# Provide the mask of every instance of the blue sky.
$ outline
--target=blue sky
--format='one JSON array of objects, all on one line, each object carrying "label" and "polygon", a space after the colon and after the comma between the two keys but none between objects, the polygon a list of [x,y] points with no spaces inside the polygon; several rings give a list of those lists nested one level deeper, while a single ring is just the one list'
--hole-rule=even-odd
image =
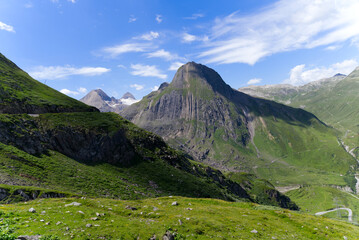
[{"label": "blue sky", "polygon": [[153,90],[163,82],[170,82],[179,66],[189,61],[193,61],[204,64],[216,70],[229,85],[236,89],[251,84],[263,85],[267,84],[286,83],[300,85],[339,73],[347,74],[359,65],[359,0],[340,0],[284,0],[274,1],[266,0],[220,1],[208,0],[204,1],[126,0],[117,1],[105,0],[101,1],[89,0],[0,0],[0,51],[36,79],[75,98],[79,99],[92,89],[101,88],[110,96],[121,97],[127,90],[139,98]]}]

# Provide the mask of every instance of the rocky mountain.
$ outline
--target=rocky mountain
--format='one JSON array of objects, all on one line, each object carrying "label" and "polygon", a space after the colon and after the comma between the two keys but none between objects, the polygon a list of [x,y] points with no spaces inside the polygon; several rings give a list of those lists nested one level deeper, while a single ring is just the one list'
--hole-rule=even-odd
[{"label": "rocky mountain", "polygon": [[0,113],[35,113],[33,114],[49,112],[55,113],[60,112],[89,112],[98,111],[96,108],[90,107],[67,96],[35,80],[13,63],[0,53],[0,79],[1,83],[0,88]]},{"label": "rocky mountain", "polygon": [[320,118],[325,123],[332,126],[340,131],[340,137],[344,146],[349,153],[359,159],[359,128],[357,122],[359,115],[359,105],[357,102],[359,87],[359,67],[347,76],[340,74],[335,75],[331,78],[315,81],[305,85],[296,87],[290,86],[291,89],[295,89],[292,93],[281,85],[250,87],[238,89],[241,91],[249,94],[253,96],[257,96],[273,100],[287,104],[294,107],[299,107],[311,112]]},{"label": "rocky mountain", "polygon": [[[7,74],[0,73],[0,84],[6,91],[8,82],[13,78],[22,80],[22,88],[15,88],[11,90],[14,96],[18,96],[21,92],[29,92],[24,86],[29,86],[33,91],[28,96],[24,95],[24,99],[32,104],[33,112],[42,114],[26,114],[26,109],[17,108],[18,114],[0,114],[0,184],[23,186],[33,186],[54,191],[58,196],[83,195],[93,197],[108,197],[124,199],[134,199],[172,195],[192,197],[209,197],[235,201],[250,201],[294,209],[299,209],[289,198],[275,190],[271,184],[264,180],[248,178],[242,181],[232,180],[216,169],[194,162],[185,155],[171,148],[158,136],[139,128],[115,113],[100,113],[74,99],[65,97],[51,88],[41,86],[39,93],[36,87],[30,87],[39,83],[29,77],[21,78],[26,74],[4,57],[8,72],[12,73],[11,78]],[[8,190],[14,188],[1,186],[0,191],[4,196],[4,201],[9,202],[27,198],[20,192],[32,195],[40,191],[26,187],[16,187],[17,195]],[[47,100],[52,103],[50,98],[41,99],[43,89],[49,89],[49,95],[59,96],[58,106],[55,101],[51,108],[47,109],[43,107]],[[67,110],[63,106],[80,106],[75,113],[52,113],[53,109]],[[6,98],[2,96],[4,106],[9,105]],[[97,95],[106,99],[106,95],[98,91]],[[60,101],[62,96],[68,102]],[[130,94],[126,94],[125,98],[131,98]],[[70,194],[60,194],[62,190]]]},{"label": "rocky mountain", "polygon": [[228,171],[249,172],[270,180],[277,186],[282,186],[300,184],[319,184],[350,185],[353,189],[355,184],[354,171],[357,162],[338,144],[335,131],[324,124],[314,115],[302,109],[290,107],[268,100],[253,97],[233,89],[224,82],[217,72],[203,65],[190,62],[179,68],[171,83],[155,92],[150,93],[139,102],[123,110],[120,114],[139,126],[160,135],[172,145],[190,154],[197,160],[218,168]]},{"label": "rocky mountain", "polygon": [[97,90],[93,90],[83,97],[80,101],[86,104],[97,108],[102,112],[114,112],[118,113],[123,109],[136,102],[137,102],[135,98],[132,94],[128,92],[123,95],[120,99],[117,99],[113,97],[110,98],[104,91],[100,89],[95,89]]}]

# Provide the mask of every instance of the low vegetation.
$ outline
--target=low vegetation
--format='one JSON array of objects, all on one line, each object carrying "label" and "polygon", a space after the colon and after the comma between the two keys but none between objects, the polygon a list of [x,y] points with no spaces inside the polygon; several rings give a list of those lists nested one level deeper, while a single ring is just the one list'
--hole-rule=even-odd
[{"label": "low vegetation", "polygon": [[[58,199],[36,200],[31,202],[0,206],[2,223],[11,223],[12,231],[17,235],[39,235],[61,239],[149,239],[155,236],[159,240],[167,232],[173,233],[176,239],[322,239],[355,239],[359,234],[359,228],[347,223],[290,211],[274,207],[263,206],[249,203],[234,203],[211,199],[198,199],[178,197],[166,197],[131,201],[103,199]],[[30,208],[35,209],[35,213],[28,212]]]}]

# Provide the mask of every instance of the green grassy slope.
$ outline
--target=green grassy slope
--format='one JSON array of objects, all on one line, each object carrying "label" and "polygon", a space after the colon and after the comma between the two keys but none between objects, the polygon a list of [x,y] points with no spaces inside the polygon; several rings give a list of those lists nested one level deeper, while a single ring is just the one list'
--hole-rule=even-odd
[{"label": "green grassy slope", "polygon": [[337,79],[329,79],[325,81],[320,81],[298,87],[291,87],[296,91],[285,91],[288,87],[277,85],[279,86],[269,88],[264,86],[243,88],[239,90],[258,96],[262,96],[269,99],[288,104],[295,107],[300,107],[315,114],[320,119],[327,124],[332,126],[340,131],[339,135],[344,144],[348,146],[347,150],[359,157],[359,127],[357,119],[359,118],[358,89],[359,91],[359,69],[356,69],[346,77],[341,77]]},{"label": "green grassy slope", "polygon": [[[4,228],[8,226],[14,231],[14,235],[33,235],[40,234],[44,236],[61,239],[148,239],[154,236],[159,240],[168,231],[175,234],[175,239],[308,239],[355,239],[359,234],[359,227],[347,223],[271,207],[266,207],[248,203],[231,203],[223,201],[210,199],[197,199],[177,197],[167,197],[133,201],[123,201],[104,199],[56,199],[40,200],[12,205],[0,205],[0,211],[2,220],[0,227]],[[81,203],[81,206],[64,206],[75,201]],[[32,206],[37,212],[32,214],[28,211]],[[177,202],[176,207],[171,204]],[[91,223],[91,227],[85,226]]]},{"label": "green grassy slope", "polygon": [[[322,186],[306,186],[301,188],[287,192],[286,194],[292,198],[301,207],[301,211],[309,213],[313,213],[330,210],[335,208],[342,207],[350,208],[353,212],[353,222],[358,224],[359,216],[359,199],[356,195],[346,192],[340,190],[335,188]],[[348,211],[335,211],[337,212],[328,213],[322,216],[348,221]]]},{"label": "green grassy slope", "polygon": [[35,80],[0,53],[0,113],[33,113],[56,112],[71,112],[96,111],[96,109],[69,97]]},{"label": "green grassy slope", "polygon": [[339,144],[334,130],[326,127],[316,121],[312,121],[312,124],[307,126],[289,125],[280,120],[273,120],[272,118],[266,117],[256,122],[256,131],[254,141],[260,153],[260,160],[255,162],[255,173],[269,180],[275,184],[281,186],[297,184],[322,184],[345,185],[350,186],[354,191],[355,187],[355,181],[354,177],[356,166],[356,161],[346,153],[342,146]]},{"label": "green grassy slope", "polygon": [[[31,142],[31,135],[44,134],[50,131],[58,131],[62,134],[64,129],[72,134],[91,133],[100,139],[106,138],[119,132],[124,132],[124,138],[128,139],[127,148],[128,154],[134,151],[134,156],[130,160],[130,164],[124,165],[120,162],[111,162],[111,159],[104,159],[94,162],[90,159],[79,161],[53,150],[49,150],[36,155],[32,155],[12,145],[0,143],[0,173],[2,183],[20,185],[34,185],[51,189],[65,191],[92,196],[105,196],[126,199],[141,198],[176,194],[177,195],[197,197],[232,198],[225,188],[221,188],[209,178],[205,177],[205,171],[201,166],[197,167],[175,151],[171,149],[159,138],[155,135],[138,128],[132,123],[113,113],[72,113],[44,114],[34,118],[24,115],[1,115],[0,123],[20,125],[20,121],[34,121],[32,127],[27,127],[26,132],[30,137],[19,134],[19,138],[28,138]],[[73,144],[87,145],[85,140]],[[65,135],[64,140],[71,142],[69,138]],[[90,137],[89,144],[94,140]],[[64,148],[58,148],[65,152]],[[55,138],[50,136],[50,140]],[[75,146],[67,146],[71,148]]]}]

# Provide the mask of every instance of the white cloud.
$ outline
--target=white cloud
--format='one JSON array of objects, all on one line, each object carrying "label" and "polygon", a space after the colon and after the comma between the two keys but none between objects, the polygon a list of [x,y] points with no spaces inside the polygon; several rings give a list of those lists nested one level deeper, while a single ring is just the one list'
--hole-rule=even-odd
[{"label": "white cloud", "polygon": [[150,58],[161,58],[167,61],[180,60],[185,61],[186,59],[182,57],[180,57],[176,54],[174,54],[164,50],[165,49],[160,49],[160,50],[150,53],[147,54],[147,57]]},{"label": "white cloud", "polygon": [[51,66],[47,67],[43,66],[38,66],[33,69],[29,74],[34,78],[39,80],[46,79],[51,80],[65,78],[69,76],[75,75],[92,76],[101,75],[105,73],[110,71],[110,69],[101,67],[87,67],[77,68],[69,66]]},{"label": "white cloud", "polygon": [[80,94],[78,92],[69,90],[70,89],[61,89],[60,92],[67,95],[73,95],[74,96]]},{"label": "white cloud", "polygon": [[156,19],[157,22],[160,23],[163,21],[162,16],[162,15],[157,14],[155,19]]},{"label": "white cloud", "polygon": [[121,68],[126,69],[126,66],[125,66],[121,64],[117,65],[117,67]]},{"label": "white cloud", "polygon": [[86,93],[88,90],[86,88],[82,87],[81,86],[78,90],[79,93]]},{"label": "white cloud", "polygon": [[34,5],[30,2],[27,3],[23,6],[26,8],[32,8],[33,6]]},{"label": "white cloud", "polygon": [[104,48],[103,51],[104,52],[108,54],[112,57],[115,57],[122,54],[130,52],[144,52],[149,50],[152,49],[152,45],[151,45],[147,43],[125,43],[127,44],[115,45],[117,46],[108,47]]},{"label": "white cloud", "polygon": [[15,31],[13,27],[13,26],[8,25],[0,21],[0,30],[4,30],[10,32],[14,32],[15,34]]},{"label": "white cloud", "polygon": [[87,93],[87,89],[83,87],[81,87],[76,91],[72,91],[68,89],[61,89],[60,92],[64,94],[69,95],[75,96],[81,94],[79,93],[85,94],[83,93]]},{"label": "white cloud", "polygon": [[157,91],[159,88],[159,86],[155,86],[150,89],[153,91]]},{"label": "white cloud", "polygon": [[135,17],[133,16],[135,15],[131,15],[128,21],[130,23],[134,22],[138,19]]},{"label": "white cloud", "polygon": [[195,35],[187,34],[189,33],[184,33],[182,37],[182,40],[185,42],[190,43],[197,40],[197,37]]},{"label": "white cloud", "polygon": [[205,35],[206,36],[197,36],[187,33],[183,33],[182,38],[182,42],[189,43],[191,43],[195,41],[200,41],[207,42],[209,41],[209,37]]},{"label": "white cloud", "polygon": [[247,83],[248,85],[252,85],[260,83],[262,80],[263,79],[257,78],[253,78],[255,79],[250,79]]},{"label": "white cloud", "polygon": [[144,87],[144,85],[134,84],[130,85],[131,88],[134,88],[139,91],[140,89],[141,91]]},{"label": "white cloud", "polygon": [[337,50],[338,49],[342,47],[339,45],[332,45],[327,47],[324,49],[331,51]]},{"label": "white cloud", "polygon": [[172,71],[176,71],[183,65],[185,64],[180,62],[179,62],[175,62],[171,64],[168,70]]},{"label": "white cloud", "polygon": [[76,0],[67,0],[72,3],[76,3]]},{"label": "white cloud", "polygon": [[217,18],[211,31],[212,33],[206,47],[209,48],[199,55],[208,63],[217,63],[221,64],[234,63],[241,63],[254,64],[262,58],[276,53],[336,44],[349,40],[359,35],[359,0],[353,0],[340,1],[334,0],[299,0],[295,1],[289,0],[280,0],[261,11],[250,15],[243,15],[238,13],[234,13],[224,18]]},{"label": "white cloud", "polygon": [[140,101],[140,98],[139,100],[133,99],[121,99],[121,102],[126,105],[131,105],[135,103]]},{"label": "white cloud", "polygon": [[305,64],[298,65],[290,70],[290,75],[289,79],[285,80],[284,83],[288,83],[294,85],[302,85],[307,83],[325,78],[331,77],[338,73],[345,74],[347,75],[355,69],[355,67],[359,65],[357,61],[353,59],[349,60],[346,60],[342,62],[336,63],[328,67],[315,67],[307,70]]},{"label": "white cloud", "polygon": [[167,77],[167,75],[162,73],[156,66],[152,65],[133,64],[131,64],[131,67],[134,71],[131,72],[132,75],[148,77],[157,77],[162,79],[166,79]]},{"label": "white cloud", "polygon": [[191,20],[196,20],[196,19],[204,17],[206,15],[199,13],[194,13],[196,14],[192,14],[192,16],[188,17],[184,17],[184,19]]},{"label": "white cloud", "polygon": [[138,37],[133,38],[135,39],[140,39],[150,41],[159,37],[159,33],[157,32],[149,31],[151,32],[142,35]]}]

